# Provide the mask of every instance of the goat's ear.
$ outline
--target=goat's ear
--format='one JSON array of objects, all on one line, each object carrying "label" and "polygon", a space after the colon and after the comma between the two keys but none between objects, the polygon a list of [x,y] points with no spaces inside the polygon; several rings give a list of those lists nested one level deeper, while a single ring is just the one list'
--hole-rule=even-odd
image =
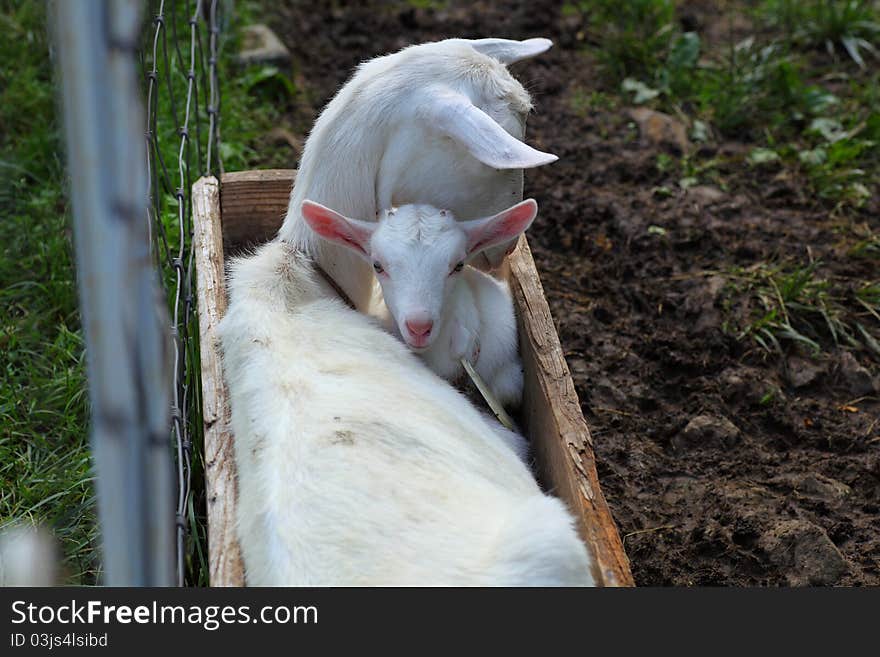
[{"label": "goat's ear", "polygon": [[375,225],[370,222],[360,221],[348,218],[333,210],[310,200],[306,200],[302,203],[301,212],[303,217],[310,228],[317,234],[327,240],[347,247],[364,256],[368,255],[369,244]]},{"label": "goat's ear", "polygon": [[444,89],[436,89],[429,92],[420,108],[420,115],[427,125],[451,138],[462,146],[474,157],[481,162],[495,169],[524,169],[551,163],[559,159],[555,155],[539,151],[518,140],[507,132],[490,116],[478,108],[464,95]]},{"label": "goat's ear", "polygon": [[479,52],[495,59],[506,65],[544,53],[552,47],[553,43],[549,38],[533,38],[521,41],[496,38],[469,40],[470,45]]},{"label": "goat's ear", "polygon": [[526,230],[530,226],[537,214],[537,203],[532,199],[527,199],[491,217],[458,223],[467,234],[467,252],[468,256],[513,240]]}]

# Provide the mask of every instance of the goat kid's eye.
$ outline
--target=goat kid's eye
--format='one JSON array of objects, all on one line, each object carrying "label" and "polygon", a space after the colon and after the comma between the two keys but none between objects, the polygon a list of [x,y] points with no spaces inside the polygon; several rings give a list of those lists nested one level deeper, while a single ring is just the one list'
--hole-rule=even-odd
[{"label": "goat kid's eye", "polygon": [[376,273],[380,274],[384,272],[384,268],[382,266],[379,262],[374,262],[373,264],[373,268]]},{"label": "goat kid's eye", "polygon": [[451,273],[458,273],[462,271],[464,267],[464,263],[463,261],[456,264]]}]

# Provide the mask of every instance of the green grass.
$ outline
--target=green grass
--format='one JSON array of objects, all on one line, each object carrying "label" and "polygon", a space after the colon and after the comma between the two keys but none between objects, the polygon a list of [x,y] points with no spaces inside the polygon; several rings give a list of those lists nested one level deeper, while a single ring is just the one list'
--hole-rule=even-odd
[{"label": "green grass", "polygon": [[45,24],[45,2],[3,2],[0,6],[0,22],[5,37],[0,42],[0,61],[16,63],[14,67],[0,67],[0,246],[0,349],[3,355],[3,375],[0,379],[0,528],[16,520],[44,523],[53,530],[63,550],[66,579],[72,583],[95,583],[99,567],[96,557],[97,535],[87,436],[87,409],[82,338],[78,313],[59,130]]},{"label": "green grass", "polygon": [[681,34],[674,38],[668,54],[644,79],[625,78],[621,83],[623,91],[636,91],[630,100],[645,102],[657,99],[655,104],[668,111],[675,109],[685,112],[709,124],[723,137],[754,141],[763,139],[768,129],[781,136],[795,135],[810,117],[820,116],[839,102],[838,98],[820,86],[808,83],[804,78],[801,62],[780,43],[763,43],[751,37],[703,57],[701,37],[693,32]]},{"label": "green grass", "polygon": [[581,0],[574,2],[566,2],[562,9],[564,14],[581,13],[590,27],[591,39],[601,44],[596,53],[604,76],[612,80],[647,74],[654,70],[669,52],[673,34],[674,2],[670,0]]},{"label": "green grass", "polygon": [[877,46],[880,41],[880,20],[878,16],[878,6],[876,0],[765,0],[762,8],[763,16],[772,27],[784,30],[795,44],[808,48],[824,48],[832,57],[844,53],[863,69],[867,66],[865,58],[877,58]]},{"label": "green grass", "polygon": [[804,263],[790,262],[774,265],[762,263],[728,272],[729,281],[725,306],[728,318],[724,328],[740,339],[751,339],[767,352],[783,354],[787,345],[796,344],[814,356],[840,347],[867,352],[880,362],[880,346],[872,329],[880,319],[880,281],[830,280],[821,274],[822,262],[817,261]]}]

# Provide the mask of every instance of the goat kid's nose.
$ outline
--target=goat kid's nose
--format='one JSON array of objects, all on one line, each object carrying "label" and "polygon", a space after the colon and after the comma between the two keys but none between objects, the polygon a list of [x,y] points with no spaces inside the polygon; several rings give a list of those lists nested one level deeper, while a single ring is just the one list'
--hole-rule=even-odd
[{"label": "goat kid's nose", "polygon": [[404,325],[412,335],[418,337],[427,337],[430,333],[433,327],[433,322],[430,320],[407,320]]}]

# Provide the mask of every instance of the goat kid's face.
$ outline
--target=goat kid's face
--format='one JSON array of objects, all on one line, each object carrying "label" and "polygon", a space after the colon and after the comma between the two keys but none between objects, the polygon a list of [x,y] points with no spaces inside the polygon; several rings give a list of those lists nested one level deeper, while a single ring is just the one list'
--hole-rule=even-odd
[{"label": "goat kid's face", "polygon": [[377,223],[348,218],[330,209],[307,200],[302,204],[302,214],[308,225],[321,237],[355,251],[371,264],[381,286],[385,302],[404,341],[416,352],[431,346],[448,314],[449,302],[466,262],[483,251],[512,240],[528,228],[536,216],[537,203],[529,199],[491,217],[470,221],[457,222],[451,212],[426,205],[408,205],[382,212]]}]

